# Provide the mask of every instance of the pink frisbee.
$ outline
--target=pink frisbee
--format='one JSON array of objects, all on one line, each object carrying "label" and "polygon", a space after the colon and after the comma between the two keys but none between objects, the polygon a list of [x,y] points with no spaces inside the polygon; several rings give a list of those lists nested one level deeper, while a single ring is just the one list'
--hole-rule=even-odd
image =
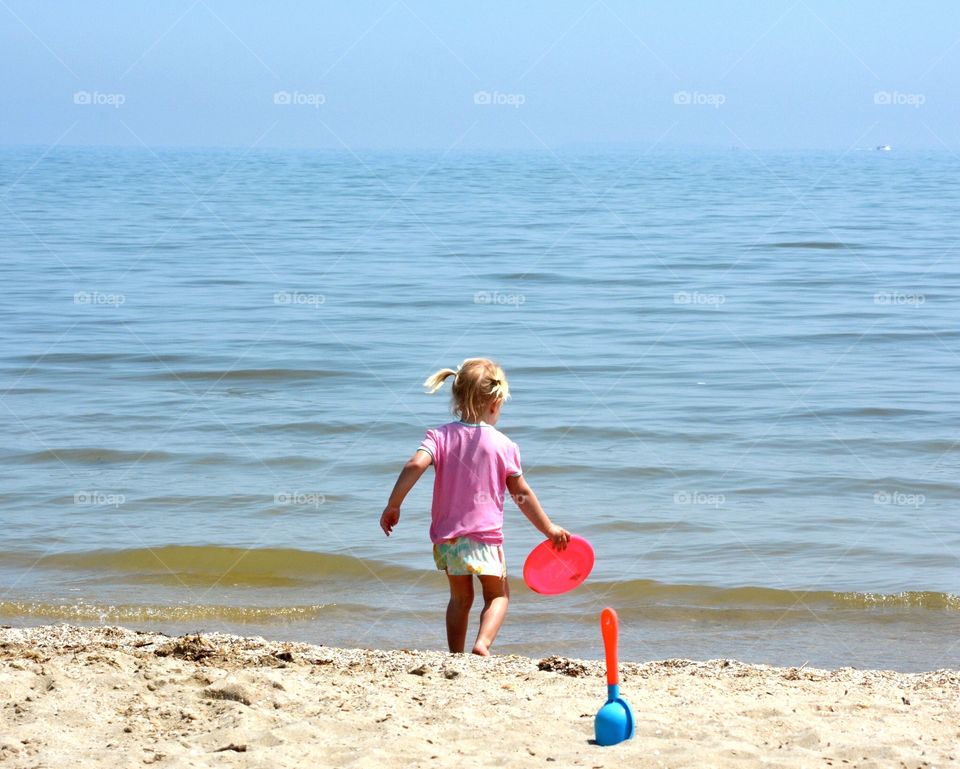
[{"label": "pink frisbee", "polygon": [[549,539],[544,541],[531,551],[524,564],[523,571],[523,578],[528,587],[537,593],[550,595],[563,593],[572,590],[581,584],[591,572],[595,559],[593,548],[587,540],[572,534],[566,549],[561,551],[556,550]]}]

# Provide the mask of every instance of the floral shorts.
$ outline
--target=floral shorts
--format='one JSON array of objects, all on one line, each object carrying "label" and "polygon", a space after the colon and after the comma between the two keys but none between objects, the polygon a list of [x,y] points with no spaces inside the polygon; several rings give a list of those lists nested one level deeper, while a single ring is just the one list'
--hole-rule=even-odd
[{"label": "floral shorts", "polygon": [[476,575],[506,577],[506,567],[502,546],[477,541],[467,537],[460,537],[453,540],[433,544],[434,559],[437,569],[444,570],[450,575],[455,576]]}]

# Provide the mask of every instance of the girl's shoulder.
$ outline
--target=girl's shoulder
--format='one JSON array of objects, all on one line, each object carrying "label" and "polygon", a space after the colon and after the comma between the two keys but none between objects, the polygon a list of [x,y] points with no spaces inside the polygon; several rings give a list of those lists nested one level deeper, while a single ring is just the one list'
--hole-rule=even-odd
[{"label": "girl's shoulder", "polygon": [[516,445],[508,436],[493,425],[485,422],[477,424],[467,423],[460,420],[456,420],[444,424],[430,430],[427,432],[446,433],[462,430],[470,430],[481,429],[486,436],[496,444]]},{"label": "girl's shoulder", "polygon": [[453,421],[433,427],[427,429],[425,434],[429,437],[439,438],[447,436],[461,426],[459,422]]},{"label": "girl's shoulder", "polygon": [[485,429],[489,430],[492,438],[498,443],[510,446],[516,446],[516,443],[503,432],[491,425],[487,425]]}]

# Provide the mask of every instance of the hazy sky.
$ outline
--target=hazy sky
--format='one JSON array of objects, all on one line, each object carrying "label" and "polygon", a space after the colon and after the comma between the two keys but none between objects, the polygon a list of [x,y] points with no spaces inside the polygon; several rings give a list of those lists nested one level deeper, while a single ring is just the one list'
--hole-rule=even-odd
[{"label": "hazy sky", "polygon": [[616,0],[457,3],[452,0],[354,0],[339,2],[254,2],[250,0],[86,0],[72,3],[43,0],[0,0],[0,144],[178,146],[513,148],[591,144],[737,145],[760,148],[871,146],[888,142],[896,148],[945,148],[960,152],[960,3],[803,0],[792,2],[651,2]]}]

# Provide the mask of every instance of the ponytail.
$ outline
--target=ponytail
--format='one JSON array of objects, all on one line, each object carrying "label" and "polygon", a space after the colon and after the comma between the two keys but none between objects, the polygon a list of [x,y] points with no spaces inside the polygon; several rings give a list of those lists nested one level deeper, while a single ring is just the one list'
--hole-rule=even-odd
[{"label": "ponytail", "polygon": [[472,358],[464,360],[456,370],[448,368],[437,371],[423,383],[429,394],[436,392],[448,377],[455,377],[452,388],[453,413],[469,422],[480,422],[491,404],[495,402],[507,400],[510,396],[509,387],[505,374],[500,366],[493,361],[483,358]]},{"label": "ponytail", "polygon": [[457,375],[457,370],[446,368],[438,371],[426,379],[422,386],[428,389],[428,393],[432,394],[433,393],[440,389],[443,383],[448,377]]}]

